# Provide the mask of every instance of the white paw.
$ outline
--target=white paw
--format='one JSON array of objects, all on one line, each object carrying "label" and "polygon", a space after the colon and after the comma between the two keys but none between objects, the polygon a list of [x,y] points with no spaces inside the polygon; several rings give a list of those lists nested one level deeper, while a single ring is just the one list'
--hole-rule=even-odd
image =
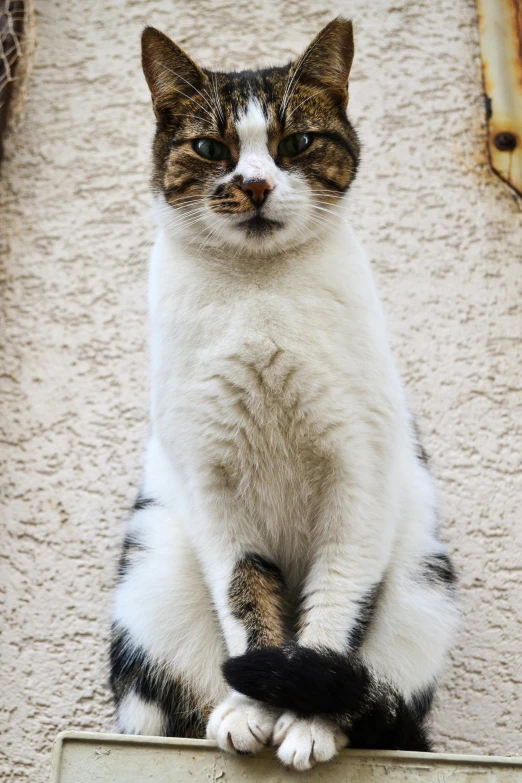
[{"label": "white paw", "polygon": [[330,761],[347,743],[347,738],[338,725],[333,721],[319,717],[299,718],[293,713],[285,712],[278,720],[275,726],[273,734],[273,744],[278,746],[278,756],[284,765],[298,771],[304,771],[312,768],[316,763]]},{"label": "white paw", "polygon": [[275,723],[280,712],[259,703],[240,694],[233,693],[214,709],[210,716],[207,726],[207,737],[216,742],[219,747],[224,750],[241,754],[255,753],[268,745],[271,738]]}]

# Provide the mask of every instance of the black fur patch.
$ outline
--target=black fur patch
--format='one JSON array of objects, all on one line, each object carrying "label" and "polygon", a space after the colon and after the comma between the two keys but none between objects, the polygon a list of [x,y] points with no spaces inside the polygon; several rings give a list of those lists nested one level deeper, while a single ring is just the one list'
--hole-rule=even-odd
[{"label": "black fur patch", "polygon": [[416,450],[417,456],[420,462],[427,467],[429,467],[430,461],[429,456],[423,445],[420,441],[417,441],[416,446]]},{"label": "black fur patch", "polygon": [[383,590],[383,580],[372,587],[367,593],[359,602],[359,615],[355,625],[351,631],[349,641],[349,647],[352,652],[357,652],[361,646],[373,620],[378,603]]},{"label": "black fur patch", "polygon": [[132,563],[133,556],[140,552],[146,551],[145,548],[139,539],[135,534],[127,534],[124,538],[122,549],[118,565],[118,577],[121,579],[127,574]]},{"label": "black fur patch", "polygon": [[367,670],[356,658],[350,659],[346,656],[327,650],[321,652],[290,643],[284,647],[253,650],[243,655],[229,659],[223,666],[224,676],[231,687],[246,695],[279,708],[292,710],[304,715],[314,714],[351,713],[358,710],[367,696],[370,680]]},{"label": "black fur patch", "polygon": [[142,510],[150,506],[155,505],[156,501],[152,498],[143,496],[139,494],[136,499],[133,506],[133,510],[136,511]]},{"label": "black fur patch", "polygon": [[165,714],[164,736],[205,738],[206,723],[210,709],[202,711],[188,688],[172,677],[165,667],[151,661],[144,649],[134,644],[128,632],[114,625],[111,634],[110,657],[110,684],[117,706],[129,692],[134,692],[145,701],[157,704]]},{"label": "black fur patch", "polygon": [[110,686],[118,704],[131,687],[139,686],[135,689],[148,701],[154,700],[153,689],[146,684],[151,678],[146,654],[143,648],[134,645],[128,633],[114,625],[111,631],[110,656]]},{"label": "black fur patch", "polygon": [[277,582],[280,588],[284,588],[285,582],[280,569],[274,562],[267,559],[256,553],[251,553],[245,556],[244,560],[250,563],[256,570],[258,573],[270,576]]},{"label": "black fur patch", "polygon": [[457,581],[457,577],[452,563],[449,557],[446,553],[435,553],[424,559],[423,565],[423,572],[427,580],[433,583],[441,583],[449,587],[454,587]]},{"label": "black fur patch", "polygon": [[418,460],[426,467],[428,468],[430,464],[430,459],[428,454],[426,450],[423,445],[422,440],[421,433],[417,421],[413,418],[413,429],[415,437],[415,447]]},{"label": "black fur patch", "polygon": [[430,752],[432,748],[426,724],[426,719],[432,705],[433,691],[428,689],[408,702],[393,690],[388,693],[384,690],[374,697],[371,703],[346,729],[350,739],[350,747],[358,749],[399,750]]}]

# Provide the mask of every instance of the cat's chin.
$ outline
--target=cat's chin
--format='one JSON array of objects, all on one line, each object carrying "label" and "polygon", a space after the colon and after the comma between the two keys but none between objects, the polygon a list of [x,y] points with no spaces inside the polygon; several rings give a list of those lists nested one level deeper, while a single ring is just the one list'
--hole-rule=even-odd
[{"label": "cat's chin", "polygon": [[221,246],[225,250],[227,246],[233,250],[241,250],[241,255],[257,257],[265,256],[266,257],[288,252],[302,245],[307,240],[303,232],[296,232],[295,229],[281,222],[250,220],[243,224],[236,224],[226,233],[226,237]]},{"label": "cat's chin", "polygon": [[228,223],[220,233],[214,237],[214,241],[208,244],[215,248],[219,247],[224,250],[240,251],[241,255],[258,257],[276,255],[290,251],[310,241],[311,237],[305,226],[296,225],[293,220],[282,220],[257,214],[246,219]]},{"label": "cat's chin", "polygon": [[258,214],[257,214],[235,225],[236,230],[243,232],[250,237],[265,237],[269,236],[273,233],[279,231],[285,227],[284,223],[280,221],[268,218]]},{"label": "cat's chin", "polygon": [[186,226],[178,225],[177,221],[172,223],[165,216],[165,212],[157,211],[158,223],[175,243],[189,250],[190,254],[194,253],[206,256],[210,253],[225,254],[231,254],[233,258],[238,260],[243,257],[271,257],[287,253],[314,242],[319,238],[316,231],[310,232],[305,225],[289,220],[281,220],[256,214],[242,220],[234,220],[220,219],[218,225],[198,221]]}]

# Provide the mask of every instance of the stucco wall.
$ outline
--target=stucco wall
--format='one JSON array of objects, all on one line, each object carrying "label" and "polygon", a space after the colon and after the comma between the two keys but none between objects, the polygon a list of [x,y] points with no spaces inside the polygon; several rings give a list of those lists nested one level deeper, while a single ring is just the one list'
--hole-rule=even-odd
[{"label": "stucco wall", "polygon": [[9,141],[1,176],[1,246],[5,340],[0,377],[3,510],[0,551],[2,619],[0,779],[44,783],[52,738],[61,728],[110,729],[105,656],[109,605],[122,522],[138,485],[142,445],[147,429],[145,302],[146,256],[151,237],[147,188],[152,115],[139,63],[139,32],[145,22],[156,24],[210,66],[280,62],[296,52],[338,10],[356,19],[356,53],[350,107],[365,145],[364,162],[352,199],[354,219],[372,257],[392,329],[395,352],[425,436],[439,486],[444,530],[460,572],[463,624],[448,669],[436,716],[437,747],[448,751],[520,752],[522,602],[521,561],[522,325],[522,203],[488,171],[484,142],[484,121],[475,12],[472,0],[356,0],[319,7],[310,0],[197,0],[116,1],[42,0],[38,7],[38,47],[23,129]]}]

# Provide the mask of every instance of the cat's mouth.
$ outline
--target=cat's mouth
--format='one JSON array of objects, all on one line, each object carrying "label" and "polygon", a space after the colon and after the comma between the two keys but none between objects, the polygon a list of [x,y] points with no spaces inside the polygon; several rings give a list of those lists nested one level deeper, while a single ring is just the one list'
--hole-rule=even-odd
[{"label": "cat's mouth", "polygon": [[282,222],[264,217],[258,213],[248,219],[237,224],[238,227],[246,230],[248,235],[259,235],[266,234],[284,227]]}]

